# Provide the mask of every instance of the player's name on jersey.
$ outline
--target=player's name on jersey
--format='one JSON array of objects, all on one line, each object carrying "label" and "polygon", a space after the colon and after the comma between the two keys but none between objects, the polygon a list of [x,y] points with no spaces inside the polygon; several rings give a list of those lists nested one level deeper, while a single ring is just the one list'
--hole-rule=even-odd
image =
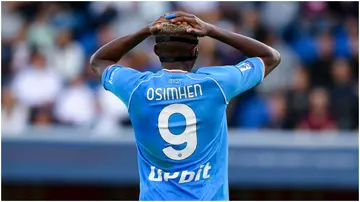
[{"label": "player's name on jersey", "polygon": [[196,97],[201,96],[203,95],[202,86],[199,84],[193,84],[195,85],[190,85],[181,87],[177,87],[159,88],[148,88],[147,91],[146,95],[148,100],[154,100],[158,101],[163,100],[174,100],[192,98]]},{"label": "player's name on jersey", "polygon": [[180,184],[194,181],[198,181],[201,179],[206,179],[210,178],[209,170],[211,169],[210,162],[208,162],[205,164],[200,166],[198,170],[192,171],[185,170],[183,171],[170,173],[168,172],[164,172],[160,169],[157,168],[153,166],[151,166],[151,170],[148,179],[151,181],[159,182],[164,181],[166,182],[170,180],[177,180]]}]

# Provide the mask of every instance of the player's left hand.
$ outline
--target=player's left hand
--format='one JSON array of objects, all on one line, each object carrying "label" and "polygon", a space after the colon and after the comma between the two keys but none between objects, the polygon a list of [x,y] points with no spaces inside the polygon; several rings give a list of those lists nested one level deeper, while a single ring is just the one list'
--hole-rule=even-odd
[{"label": "player's left hand", "polygon": [[149,29],[150,33],[153,35],[160,31],[161,29],[161,23],[165,22],[167,21],[164,16],[160,16],[157,20],[150,24]]}]

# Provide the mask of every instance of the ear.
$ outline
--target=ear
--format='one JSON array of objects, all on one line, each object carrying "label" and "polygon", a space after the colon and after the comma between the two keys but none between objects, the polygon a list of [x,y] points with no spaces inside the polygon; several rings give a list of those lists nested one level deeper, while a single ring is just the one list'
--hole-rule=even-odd
[{"label": "ear", "polygon": [[158,51],[158,47],[155,43],[154,48],[154,53],[158,56],[159,56]]}]

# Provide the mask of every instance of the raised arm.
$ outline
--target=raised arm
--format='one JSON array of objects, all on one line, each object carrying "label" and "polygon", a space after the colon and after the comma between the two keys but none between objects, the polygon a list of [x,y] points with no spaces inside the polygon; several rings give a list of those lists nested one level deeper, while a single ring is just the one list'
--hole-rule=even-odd
[{"label": "raised arm", "polygon": [[140,43],[152,34],[160,30],[159,24],[165,20],[163,16],[157,20],[149,26],[142,29],[135,33],[118,38],[106,44],[99,49],[91,56],[90,61],[90,65],[94,72],[101,78],[102,74],[106,67],[113,64],[117,63],[124,55]]},{"label": "raised arm", "polygon": [[220,28],[205,22],[193,15],[183,12],[174,12],[168,14],[166,18],[173,18],[169,21],[174,23],[179,21],[181,22],[185,21],[193,27],[188,29],[188,33],[192,33],[198,36],[208,36],[218,40],[231,46],[242,52],[246,55],[252,57],[260,57],[263,61],[265,65],[265,77],[279,64],[281,60],[279,52],[263,43],[251,38],[239,34],[224,30]]},{"label": "raised arm", "polygon": [[260,57],[263,61],[265,65],[265,77],[280,63],[281,58],[279,52],[263,43],[251,38],[235,33],[227,31],[215,26],[210,26],[208,36],[218,40],[231,46],[242,52],[246,55],[252,57]]}]

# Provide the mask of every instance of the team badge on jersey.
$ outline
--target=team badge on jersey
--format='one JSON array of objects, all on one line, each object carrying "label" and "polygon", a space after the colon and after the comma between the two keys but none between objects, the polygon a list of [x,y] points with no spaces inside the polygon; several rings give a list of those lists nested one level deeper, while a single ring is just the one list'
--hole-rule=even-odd
[{"label": "team badge on jersey", "polygon": [[244,61],[246,62],[241,63],[235,66],[238,68],[240,68],[238,69],[242,72],[252,69],[250,68],[253,68],[254,65],[250,62],[248,61]]}]

